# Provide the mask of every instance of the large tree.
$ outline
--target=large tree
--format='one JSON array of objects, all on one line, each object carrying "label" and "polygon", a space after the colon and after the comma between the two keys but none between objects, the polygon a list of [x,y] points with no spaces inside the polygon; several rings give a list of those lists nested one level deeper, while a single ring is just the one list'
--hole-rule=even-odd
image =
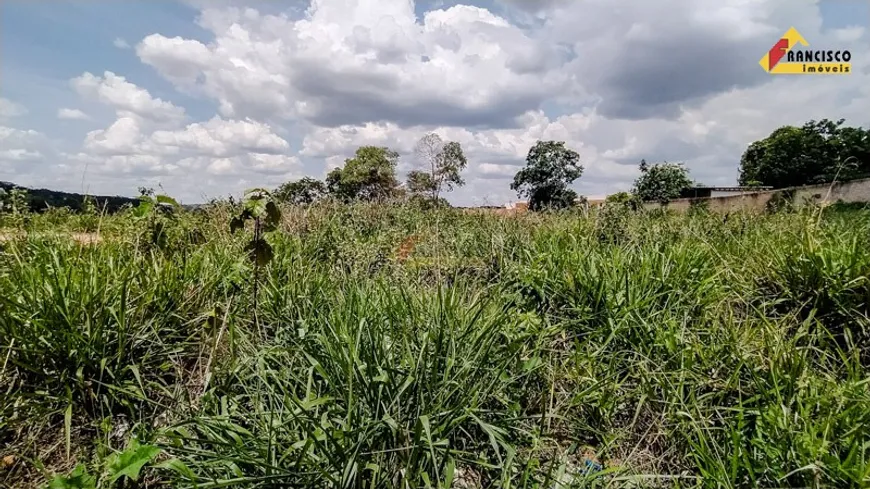
[{"label": "large tree", "polygon": [[327,175],[326,181],[328,192],[345,201],[358,200],[382,200],[396,195],[398,191],[398,182],[396,178],[396,168],[399,156],[397,152],[385,147],[365,146],[357,150],[354,158],[347,159],[343,168],[336,168]]},{"label": "large tree", "polygon": [[436,133],[431,133],[424,136],[418,143],[415,149],[417,159],[422,168],[409,172],[407,180],[408,190],[417,195],[424,195],[430,198],[434,202],[438,201],[441,193],[450,191],[455,187],[463,186],[465,183],[460,174],[467,166],[467,161],[459,142],[444,142]]},{"label": "large tree", "polygon": [[309,177],[305,177],[296,181],[287,182],[278,187],[273,193],[273,197],[278,201],[296,205],[305,205],[310,204],[320,199],[325,195],[327,190],[325,184],[319,180]]},{"label": "large tree", "polygon": [[825,119],[818,121],[809,121],[801,127],[785,126],[778,128],[765,139],[752,143],[742,155],[739,181],[742,185],[759,184],[777,188],[829,182],[835,179],[844,180],[870,176],[870,130],[843,126],[844,120],[832,121]]},{"label": "large tree", "polygon": [[692,183],[688,175],[688,170],[680,163],[661,163],[650,166],[645,160],[641,160],[640,167],[641,175],[635,182],[632,192],[635,196],[643,201],[651,201],[663,203],[667,203],[671,200],[679,197],[683,189],[691,187]]},{"label": "large tree", "polygon": [[529,151],[526,161],[526,166],[515,175],[511,189],[517,191],[519,197],[528,197],[530,210],[540,210],[548,208],[563,208],[572,206],[577,196],[576,192],[569,188],[570,184],[582,175],[583,168],[579,163],[579,154],[571,149],[566,148],[564,142],[548,141],[539,141]]}]

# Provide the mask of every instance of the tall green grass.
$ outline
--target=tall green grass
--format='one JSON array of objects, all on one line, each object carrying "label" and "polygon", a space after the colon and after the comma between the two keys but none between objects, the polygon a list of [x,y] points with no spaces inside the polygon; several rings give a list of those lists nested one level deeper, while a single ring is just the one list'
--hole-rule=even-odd
[{"label": "tall green grass", "polygon": [[[229,210],[218,206],[205,215],[183,217],[209,238],[204,245],[186,240],[187,233],[174,233],[171,245],[160,250],[141,246],[142,231],[126,215],[104,217],[102,243],[88,244],[36,235],[3,243],[0,282],[0,456],[14,455],[16,462],[0,471],[0,485],[28,487],[84,461],[94,466],[134,435],[162,447],[171,462],[149,469],[149,483],[187,487],[860,487],[870,485],[870,246],[870,215],[864,210],[828,210],[764,215],[648,212],[636,213],[615,206],[599,211],[509,217],[375,205],[327,206],[285,210],[281,231],[274,239],[275,257],[262,274],[256,305],[251,299],[253,275],[240,239],[227,233]],[[35,216],[29,225],[41,230],[48,225]],[[67,229],[80,232],[81,223],[70,220]]]}]

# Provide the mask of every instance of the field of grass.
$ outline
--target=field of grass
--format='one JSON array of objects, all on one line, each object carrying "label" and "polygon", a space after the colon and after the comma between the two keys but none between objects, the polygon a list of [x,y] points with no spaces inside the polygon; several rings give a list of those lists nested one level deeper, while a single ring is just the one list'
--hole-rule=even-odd
[{"label": "field of grass", "polygon": [[[26,236],[7,225],[0,247],[0,487],[38,487],[60,474],[56,487],[402,487],[869,487],[870,475],[870,211],[811,210],[770,215],[642,212],[623,209],[514,216],[370,205],[285,208],[278,231],[269,236],[275,258],[256,273],[244,250],[251,233],[229,234],[230,209],[227,205],[184,214],[168,228],[163,246],[154,246],[145,225],[124,214],[103,218],[49,214],[32,217]],[[136,482],[118,473],[145,464]],[[99,239],[70,239],[71,232],[99,233]]]}]

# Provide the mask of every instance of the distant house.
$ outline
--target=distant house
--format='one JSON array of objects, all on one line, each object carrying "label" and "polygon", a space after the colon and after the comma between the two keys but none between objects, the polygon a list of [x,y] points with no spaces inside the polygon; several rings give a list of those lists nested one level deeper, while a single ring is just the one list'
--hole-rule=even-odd
[{"label": "distant house", "polygon": [[762,191],[766,190],[770,190],[774,187],[766,186],[733,186],[729,187],[693,187],[684,189],[681,193],[680,198],[708,198],[732,196]]},{"label": "distant house", "polygon": [[590,208],[600,206],[604,204],[606,200],[605,198],[598,198],[592,197],[594,198],[580,198],[575,200],[576,205],[584,205]]},{"label": "distant house", "polygon": [[505,206],[506,209],[516,210],[523,211],[528,210],[528,202],[526,201],[519,201],[515,202],[507,203]]}]

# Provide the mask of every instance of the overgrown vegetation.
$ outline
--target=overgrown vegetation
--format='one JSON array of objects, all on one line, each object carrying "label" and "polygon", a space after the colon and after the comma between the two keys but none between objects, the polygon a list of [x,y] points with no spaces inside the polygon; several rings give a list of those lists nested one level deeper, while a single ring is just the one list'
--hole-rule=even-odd
[{"label": "overgrown vegetation", "polygon": [[741,157],[739,181],[741,185],[769,185],[777,188],[824,183],[870,177],[870,128],[853,127],[845,126],[845,119],[834,121],[824,119],[807,121],[802,127],[784,126],[775,130],[766,138],[751,144]]},{"label": "overgrown vegetation", "polygon": [[640,201],[655,202],[666,204],[679,197],[684,190],[693,186],[688,170],[681,163],[660,163],[649,166],[646,161],[642,160],[639,166],[641,174],[635,182],[631,193]]},{"label": "overgrown vegetation", "polygon": [[150,208],[99,218],[100,242],[73,240],[84,224],[76,215],[42,214],[17,223],[22,231],[52,227],[58,234],[8,232],[0,247],[0,487],[30,487],[203,487],[866,487],[870,482],[870,247],[870,213],[862,208],[786,210],[762,215],[642,211],[616,201],[594,210],[502,216],[440,208],[424,211],[410,205],[316,203],[279,209],[267,192],[258,189],[240,203],[218,202],[194,213],[182,210],[164,197],[150,197]]}]

